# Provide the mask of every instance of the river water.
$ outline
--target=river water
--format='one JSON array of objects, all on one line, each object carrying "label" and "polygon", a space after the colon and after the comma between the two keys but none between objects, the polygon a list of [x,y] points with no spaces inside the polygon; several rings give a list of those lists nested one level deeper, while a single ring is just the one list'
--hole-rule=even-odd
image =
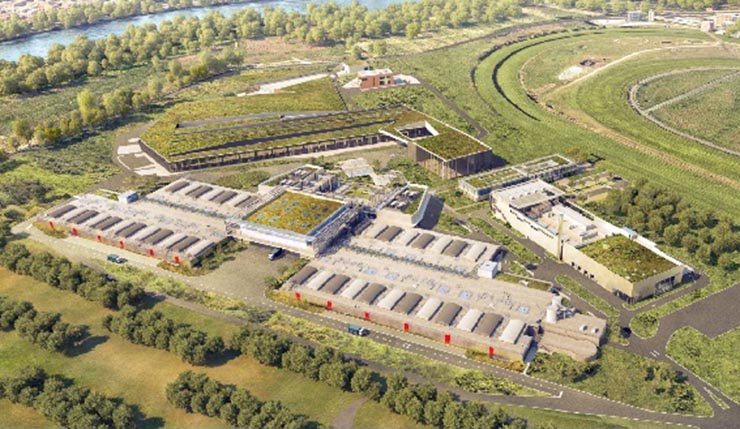
[{"label": "river water", "polygon": [[[86,34],[90,39],[97,39],[106,37],[110,34],[121,35],[127,26],[132,25],[154,24],[159,25],[162,21],[171,20],[176,16],[190,17],[195,16],[202,17],[213,11],[217,11],[228,17],[244,7],[252,7],[258,10],[269,6],[284,9],[288,11],[305,11],[308,0],[261,0],[254,2],[178,10],[149,15],[121,19],[97,24],[85,27],[68,29],[36,34],[26,38],[0,43],[0,59],[14,61],[24,54],[30,54],[45,57],[52,44],[57,43],[64,45],[71,43],[78,35]],[[359,2],[371,9],[383,8],[390,4],[399,3],[403,0],[360,0]],[[352,0],[335,0],[336,4],[345,5],[350,4]],[[313,0],[314,3],[325,3],[330,0]]]}]

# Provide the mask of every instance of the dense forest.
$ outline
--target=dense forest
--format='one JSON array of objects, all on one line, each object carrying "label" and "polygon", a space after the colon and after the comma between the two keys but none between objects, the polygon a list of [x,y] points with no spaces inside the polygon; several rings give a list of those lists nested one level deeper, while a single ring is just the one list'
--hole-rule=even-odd
[{"label": "dense forest", "polygon": [[186,18],[178,17],[157,27],[153,25],[131,26],[120,36],[110,35],[104,39],[93,41],[81,36],[69,46],[53,45],[46,58],[24,55],[16,62],[0,61],[0,95],[28,93],[59,86],[85,76],[95,76],[107,70],[115,70],[183,54],[193,54],[214,46],[243,39],[258,39],[270,36],[275,36],[316,45],[343,43],[350,45],[361,38],[379,38],[392,35],[403,35],[413,38],[424,32],[447,27],[458,27],[478,23],[499,21],[521,15],[521,8],[515,0],[425,0],[421,2],[409,2],[371,11],[357,3],[342,8],[332,3],[319,6],[309,4],[306,14],[269,8],[260,13],[251,8],[246,8],[229,18],[214,12],[201,19],[196,17]]}]

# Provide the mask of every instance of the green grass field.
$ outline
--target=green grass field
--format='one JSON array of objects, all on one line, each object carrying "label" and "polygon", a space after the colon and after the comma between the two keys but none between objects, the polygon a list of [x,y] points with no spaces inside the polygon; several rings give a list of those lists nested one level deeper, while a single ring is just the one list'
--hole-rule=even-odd
[{"label": "green grass field", "polygon": [[[545,50],[540,50],[528,60],[521,69],[522,75],[522,82],[527,89],[537,94],[551,91],[620,58],[638,51],[665,47],[708,42],[709,38],[705,35],[697,32],[691,32],[661,33],[657,32],[647,33],[638,31],[624,34],[620,37],[614,37],[613,32],[594,32],[588,39],[576,38],[564,41]],[[592,66],[588,61],[594,62]]]},{"label": "green grass field", "polygon": [[251,87],[259,83],[282,79],[286,79],[307,74],[320,72],[325,70],[325,66],[319,65],[295,65],[295,66],[276,68],[250,69],[242,71],[236,74],[201,83],[183,90],[177,96],[178,100],[193,100],[209,98],[232,96],[246,91]]},{"label": "green grass field", "polygon": [[[596,118],[589,123],[591,128],[600,131],[600,135],[555,115],[531,99],[519,83],[519,72],[529,58],[573,37],[582,37],[585,44],[591,36],[591,31],[569,34],[557,34],[505,47],[495,52],[481,63],[475,75],[478,91],[500,115],[512,130],[513,138],[489,141],[495,152],[511,160],[543,155],[544,150],[561,151],[574,146],[604,157],[609,170],[631,179],[645,178],[661,186],[683,189],[686,196],[703,207],[714,207],[730,215],[740,212],[740,192],[728,196],[727,183],[739,186],[737,179],[740,175],[734,159],[727,155],[715,153],[664,131],[644,120],[628,106],[625,94],[630,85],[643,77],[653,75],[671,67],[679,67],[683,64],[709,63],[728,64],[730,58],[707,59],[695,52],[686,55],[687,59],[663,61],[658,66],[652,61],[628,61],[559,92],[557,100],[547,99],[573,116],[583,111]],[[612,139],[608,129],[614,129],[637,141],[634,145]],[[629,30],[609,30],[612,39]],[[723,55],[710,48],[708,53],[698,49],[702,55]],[[499,87],[494,86],[492,78],[495,69]],[[655,161],[646,163],[646,157]],[[656,30],[636,30],[642,32]]]},{"label": "green grass field", "polygon": [[[28,365],[38,365],[50,372],[63,374],[74,379],[81,385],[138,406],[147,417],[146,427],[157,427],[163,424],[170,427],[223,427],[223,422],[197,414],[188,414],[170,405],[165,398],[165,386],[181,372],[193,368],[168,352],[131,344],[117,336],[109,336],[102,326],[102,318],[110,312],[71,293],[55,289],[26,277],[19,277],[3,269],[0,272],[0,294],[32,302],[38,310],[62,312],[64,320],[76,324],[89,325],[92,338],[79,354],[70,356],[46,351],[20,338],[14,333],[0,333],[0,376],[4,376],[21,367]],[[295,411],[327,427],[343,409],[362,396],[343,392],[321,383],[311,381],[291,372],[265,366],[245,357],[238,357],[228,361],[197,369],[222,382],[235,384],[248,389],[262,400],[277,399]],[[237,328],[233,325],[159,302],[155,308],[173,319],[184,321],[211,333],[227,336]],[[20,424],[31,426],[44,425],[38,415],[11,405],[6,401],[0,401],[0,415],[10,414]],[[382,407],[374,411],[376,418],[400,420]],[[409,420],[401,419],[400,426],[411,426]]]},{"label": "green grass field", "polygon": [[[675,376],[672,366],[636,354],[609,346],[603,346],[598,357],[586,364],[577,362],[560,354],[548,355],[538,354],[533,363],[530,372],[532,376],[571,386],[581,390],[629,404],[657,411],[675,412],[699,415],[711,415],[711,409],[694,387],[686,383],[676,383],[671,381]],[[694,397],[690,403],[684,403],[679,394]],[[671,389],[666,384],[674,384]]]},{"label": "green grass field", "polygon": [[652,80],[641,87],[637,94],[639,103],[642,108],[649,108],[665,101],[671,99],[694,89],[713,80],[728,75],[734,71],[722,68],[720,69],[696,69],[678,70],[673,73]]},{"label": "green grass field", "polygon": [[740,150],[740,76],[734,78],[699,93],[666,106],[653,112],[654,116],[663,123],[694,136],[733,150]]},{"label": "green grass field", "polygon": [[362,109],[369,109],[379,107],[387,107],[402,104],[427,114],[437,119],[469,133],[474,133],[473,128],[455,112],[446,105],[430,91],[421,86],[392,88],[380,91],[372,91],[362,92],[352,97],[355,103]]},{"label": "green grass field", "polygon": [[679,330],[674,333],[667,347],[667,353],[684,367],[700,376],[718,388],[735,401],[740,400],[740,375],[737,370],[737,351],[740,347],[740,328],[730,331],[712,339],[707,337],[692,327],[687,327]]}]

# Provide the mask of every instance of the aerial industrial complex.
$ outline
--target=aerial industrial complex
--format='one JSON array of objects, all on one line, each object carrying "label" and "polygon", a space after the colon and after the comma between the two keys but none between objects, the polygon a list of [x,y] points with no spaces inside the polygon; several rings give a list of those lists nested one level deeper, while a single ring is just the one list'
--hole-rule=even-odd
[{"label": "aerial industrial complex", "polygon": [[[43,220],[56,229],[176,264],[197,264],[224,240],[242,240],[295,252],[311,261],[281,288],[295,298],[338,312],[461,347],[470,348],[505,359],[522,360],[537,342],[541,350],[562,352],[582,360],[594,357],[605,332],[605,320],[575,312],[552,293],[496,279],[503,253],[498,245],[419,229],[432,198],[426,185],[390,183],[364,203],[347,195],[349,187],[333,171],[307,164],[262,182],[256,192],[247,192],[183,178],[141,197],[133,193],[121,194],[117,200],[93,194],[82,195],[44,214]],[[360,159],[342,165],[360,177],[374,174],[373,169]]]}]

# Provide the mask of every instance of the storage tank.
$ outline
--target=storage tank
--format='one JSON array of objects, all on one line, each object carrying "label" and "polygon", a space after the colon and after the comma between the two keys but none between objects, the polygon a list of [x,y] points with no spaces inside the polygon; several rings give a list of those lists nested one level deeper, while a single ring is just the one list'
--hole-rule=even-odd
[{"label": "storage tank", "polygon": [[547,307],[546,311],[546,315],[545,322],[548,323],[553,324],[557,323],[558,318],[557,316],[558,310],[558,306],[554,304],[552,304]]}]

